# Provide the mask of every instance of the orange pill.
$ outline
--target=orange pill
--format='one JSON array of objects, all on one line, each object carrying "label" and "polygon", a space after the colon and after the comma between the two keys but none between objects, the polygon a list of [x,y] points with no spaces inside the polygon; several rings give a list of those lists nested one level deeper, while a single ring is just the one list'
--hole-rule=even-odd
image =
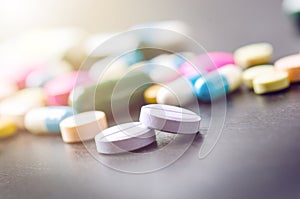
[{"label": "orange pill", "polygon": [[60,128],[63,141],[67,143],[74,143],[89,140],[94,139],[95,136],[103,130],[107,128],[107,122],[106,117],[104,112],[100,111],[88,111],[90,112],[85,112],[75,115],[69,117],[60,122]]},{"label": "orange pill", "polygon": [[284,57],[275,62],[275,64],[274,65],[277,70],[284,71],[288,73],[288,77],[290,82],[299,82],[300,80],[300,54],[294,54],[296,55],[292,55]]}]

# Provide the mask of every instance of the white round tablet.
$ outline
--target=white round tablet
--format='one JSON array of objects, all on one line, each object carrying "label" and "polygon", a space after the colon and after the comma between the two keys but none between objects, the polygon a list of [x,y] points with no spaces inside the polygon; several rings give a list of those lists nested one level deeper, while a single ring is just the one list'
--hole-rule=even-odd
[{"label": "white round tablet", "polygon": [[126,123],[114,126],[104,130],[95,136],[95,140],[98,153],[109,154],[113,154],[126,152],[138,149],[146,146],[152,143],[156,140],[155,131],[146,127],[142,123],[138,122],[129,122],[131,123]]},{"label": "white round tablet", "polygon": [[201,117],[195,113],[189,110],[179,107],[167,105],[159,104],[149,104],[151,105],[146,105],[141,108],[140,118],[139,118],[142,123],[149,128],[168,132],[172,133],[185,134],[193,134],[198,132],[200,125]]}]

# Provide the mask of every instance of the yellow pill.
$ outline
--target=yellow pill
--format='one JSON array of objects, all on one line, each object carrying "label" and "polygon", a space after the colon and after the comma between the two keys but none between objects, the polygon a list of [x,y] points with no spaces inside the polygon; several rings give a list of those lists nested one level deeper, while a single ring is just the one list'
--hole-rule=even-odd
[{"label": "yellow pill", "polygon": [[273,52],[273,48],[271,44],[267,43],[255,43],[257,44],[252,44],[245,46],[242,47],[238,49],[234,52],[235,63],[240,66],[244,68],[247,68],[251,66],[265,64],[270,63],[271,61],[272,56]]},{"label": "yellow pill", "polygon": [[273,65],[260,65],[258,66],[252,67],[244,71],[242,75],[243,82],[247,88],[252,89],[253,87],[253,80],[258,77],[262,75],[265,75],[271,72],[275,72],[275,69]]},{"label": "yellow pill", "polygon": [[253,88],[255,93],[258,94],[262,94],[277,91],[282,90],[289,87],[290,83],[288,79],[288,74],[285,72],[272,72],[258,77],[253,80]]},{"label": "yellow pill", "polygon": [[144,95],[144,99],[147,104],[155,104],[157,103],[156,98],[157,94],[159,90],[162,86],[158,85],[154,85],[145,90]]},{"label": "yellow pill", "polygon": [[0,138],[4,138],[14,135],[16,133],[17,129],[16,125],[11,121],[9,120],[1,119],[0,122]]}]

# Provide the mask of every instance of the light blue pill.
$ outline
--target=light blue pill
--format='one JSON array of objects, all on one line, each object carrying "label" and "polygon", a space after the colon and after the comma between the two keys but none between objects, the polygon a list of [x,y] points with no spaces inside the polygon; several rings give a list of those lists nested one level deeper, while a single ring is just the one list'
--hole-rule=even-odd
[{"label": "light blue pill", "polygon": [[140,50],[136,50],[132,52],[130,52],[122,56],[121,59],[125,60],[126,64],[129,66],[130,66],[138,62],[139,62],[143,61],[144,57],[142,52]]},{"label": "light blue pill", "polygon": [[201,77],[203,76],[199,74],[197,75],[196,75],[188,77],[187,78],[191,83],[193,86],[197,80]]},{"label": "light blue pill", "polygon": [[194,85],[194,87],[195,93],[198,98],[203,101],[211,101],[221,97],[222,96],[227,95],[225,94],[229,92],[229,84],[227,80],[224,76],[217,73],[213,73],[206,75],[197,79]]},{"label": "light blue pill", "polygon": [[74,109],[68,106],[54,106],[52,107],[47,107],[48,111],[47,112],[47,116],[45,119],[45,125],[48,132],[54,132],[52,133],[60,132],[60,128],[59,125],[62,120],[74,114]]}]

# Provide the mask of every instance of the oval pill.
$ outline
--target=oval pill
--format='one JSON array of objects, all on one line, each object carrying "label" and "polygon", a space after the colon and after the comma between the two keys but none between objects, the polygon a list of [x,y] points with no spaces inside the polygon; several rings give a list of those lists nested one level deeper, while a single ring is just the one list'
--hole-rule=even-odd
[{"label": "oval pill", "polygon": [[300,54],[294,54],[296,55],[292,55],[284,57],[276,61],[274,65],[277,70],[284,71],[288,73],[288,75],[290,82],[299,82],[300,80]]},{"label": "oval pill", "polygon": [[104,130],[95,136],[95,141],[98,153],[108,154],[112,154],[121,153],[138,149],[146,146],[152,143],[156,140],[155,131],[146,127],[140,122],[133,122],[129,123],[125,123],[120,125],[114,126]]},{"label": "oval pill", "polygon": [[198,132],[200,125],[201,117],[195,113],[189,110],[179,107],[167,105],[157,104],[153,104],[149,105],[142,106],[139,119],[145,126],[152,129],[159,130],[172,133],[185,134],[193,134]]},{"label": "oval pill", "polygon": [[0,121],[0,138],[5,138],[11,136],[15,134],[17,130],[17,128],[16,124],[12,121],[7,119],[1,118]]},{"label": "oval pill", "polygon": [[98,133],[107,128],[108,124],[107,123],[106,117],[104,112],[98,111],[88,111],[90,112],[85,112],[68,117],[60,122],[60,128],[63,141],[67,143],[72,143],[84,141],[94,139],[94,138]]},{"label": "oval pill", "polygon": [[258,77],[253,80],[253,88],[255,93],[258,94],[262,94],[277,91],[282,90],[288,88],[290,84],[288,78],[288,74],[284,72],[272,72],[274,73],[269,73]]},{"label": "oval pill", "polygon": [[259,76],[267,74],[275,71],[275,69],[273,65],[258,65],[260,66],[255,66],[245,70],[242,75],[243,82],[247,88],[251,89],[252,87],[253,89],[253,80]]},{"label": "oval pill", "polygon": [[255,43],[238,48],[234,53],[235,63],[240,66],[244,68],[247,68],[251,66],[258,65],[267,64],[271,62],[271,60],[273,52],[273,48],[271,44],[267,43]]},{"label": "oval pill", "polygon": [[144,95],[144,99],[147,104],[155,104],[157,103],[156,99],[159,89],[163,87],[159,85],[153,85],[151,86],[145,90]]},{"label": "oval pill", "polygon": [[25,122],[25,128],[30,132],[35,134],[52,133],[59,133],[60,129],[59,125],[62,120],[74,114],[74,112],[73,108],[66,106],[51,106],[49,107],[43,107],[34,109],[30,111],[26,114],[24,124]]},{"label": "oval pill", "polygon": [[157,94],[156,100],[158,104],[165,104],[177,106],[181,106],[185,105],[189,103],[195,99],[194,93],[192,85],[186,78],[181,77],[177,79],[176,80],[166,84],[162,87],[159,90]]}]

